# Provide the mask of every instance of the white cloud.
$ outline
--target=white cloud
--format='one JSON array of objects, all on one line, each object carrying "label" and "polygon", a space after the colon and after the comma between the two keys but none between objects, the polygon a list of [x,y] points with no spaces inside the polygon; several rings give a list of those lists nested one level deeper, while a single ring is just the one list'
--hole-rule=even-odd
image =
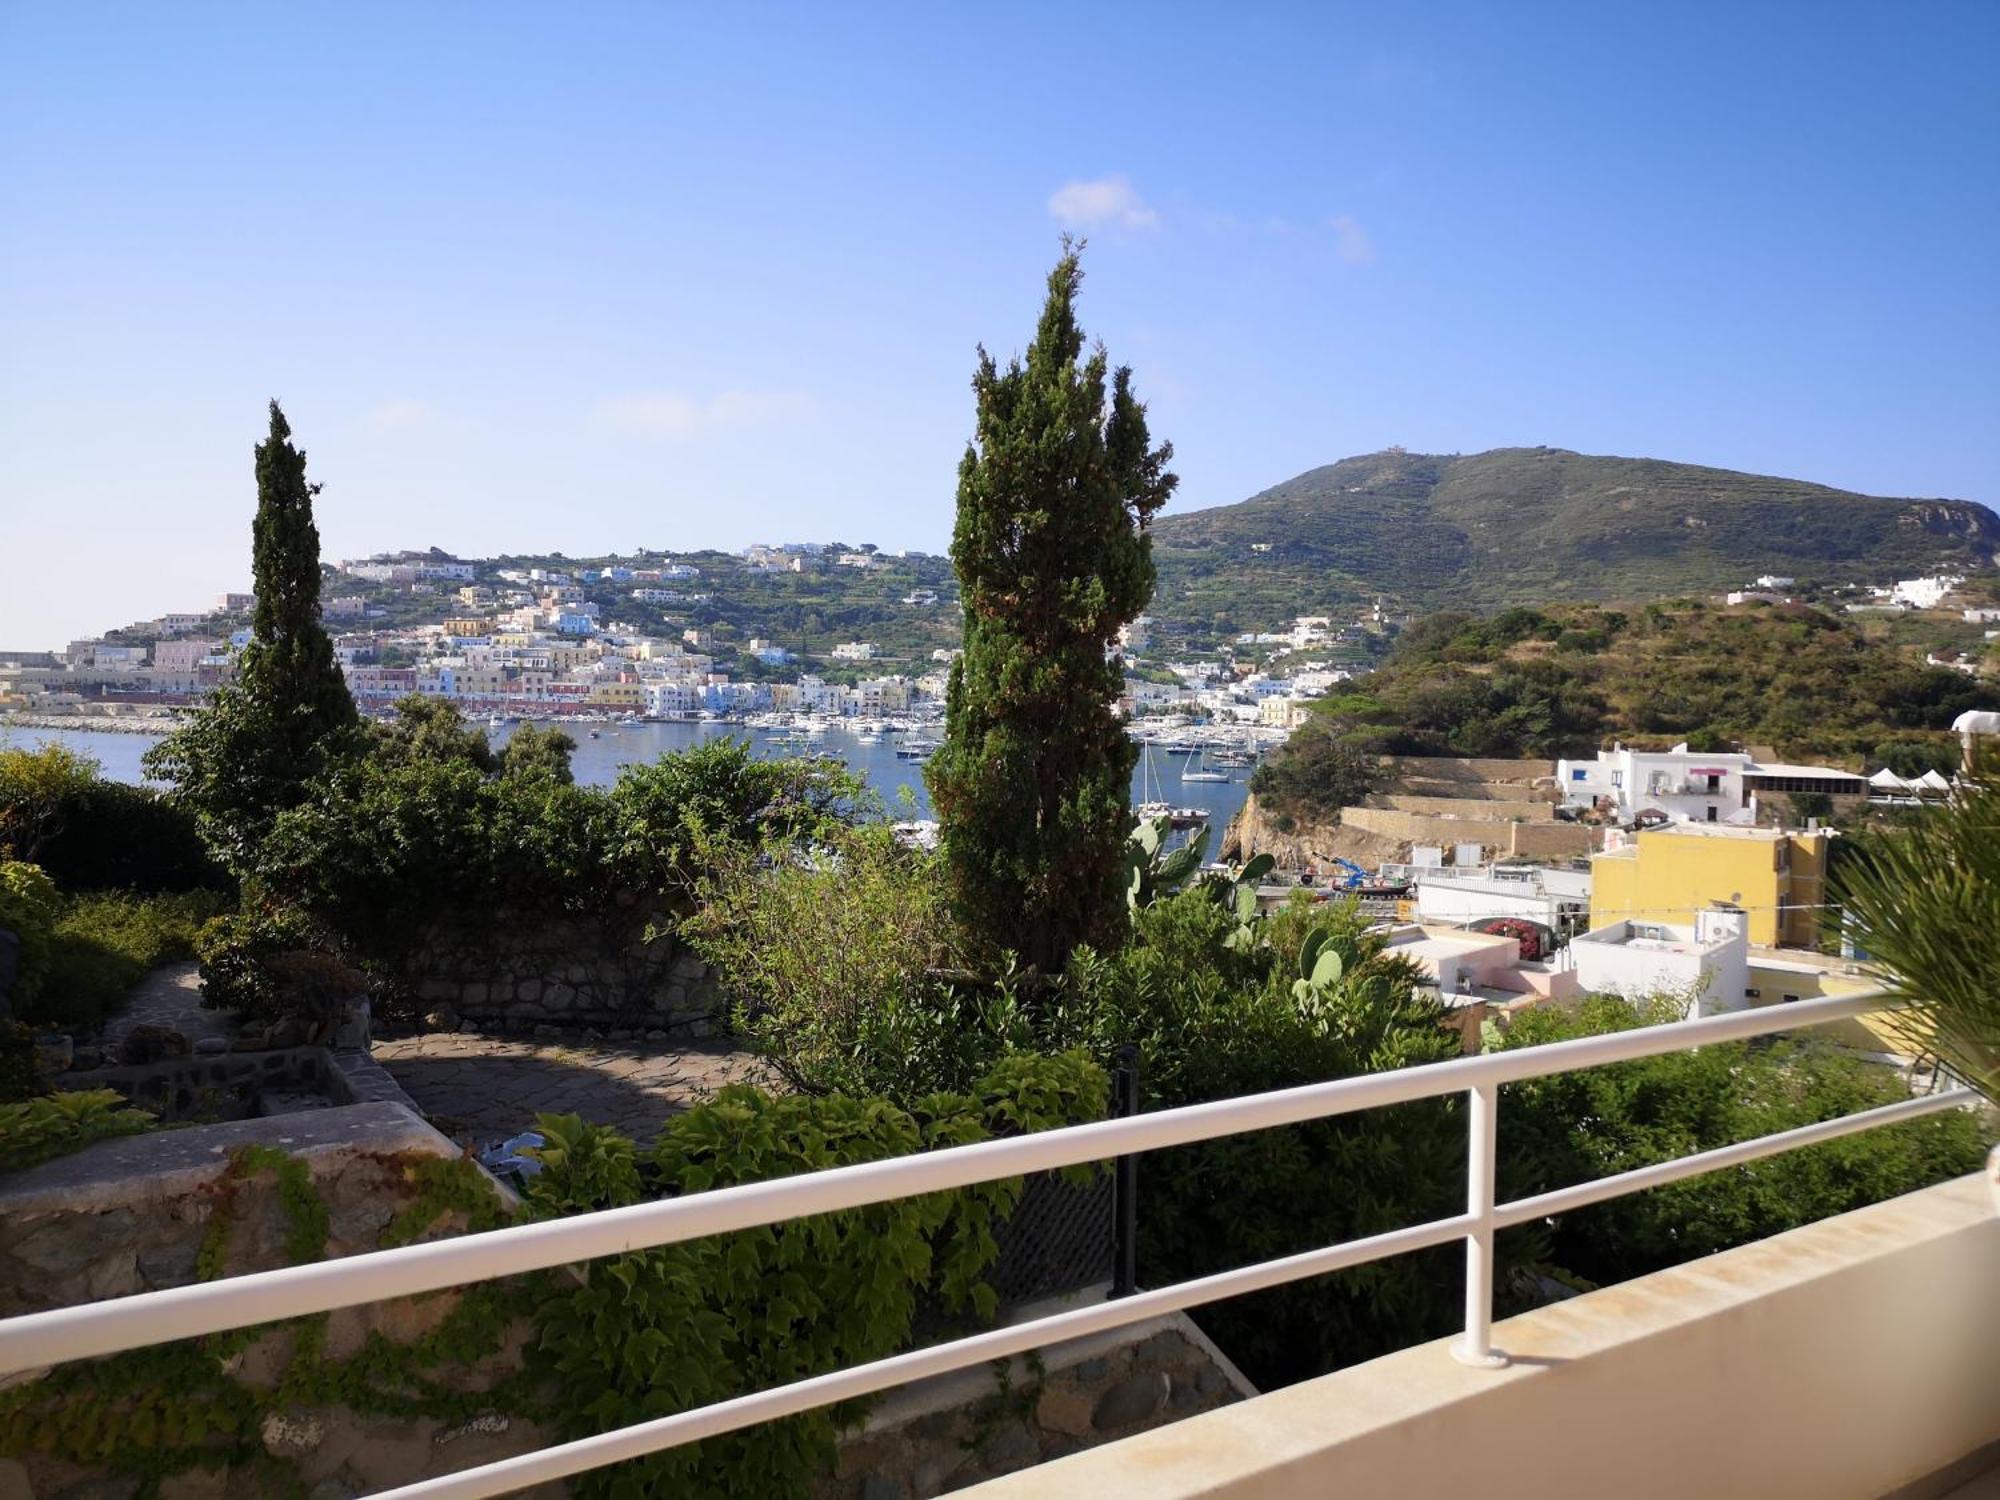
[{"label": "white cloud", "polygon": [[1109,224],[1135,229],[1155,229],[1160,222],[1158,213],[1147,205],[1127,177],[1115,175],[1092,180],[1073,180],[1063,185],[1048,199],[1048,211],[1059,222],[1071,227],[1088,228]]},{"label": "white cloud", "polygon": [[724,429],[769,425],[804,417],[814,409],[812,398],[799,392],[731,390],[703,400],[681,392],[661,390],[626,394],[600,402],[594,413],[599,424],[630,435],[674,439],[688,438]]},{"label": "white cloud", "polygon": [[1376,257],[1376,251],[1371,239],[1361,225],[1349,215],[1337,215],[1329,221],[1334,237],[1335,254],[1344,262],[1359,265],[1372,263]]}]

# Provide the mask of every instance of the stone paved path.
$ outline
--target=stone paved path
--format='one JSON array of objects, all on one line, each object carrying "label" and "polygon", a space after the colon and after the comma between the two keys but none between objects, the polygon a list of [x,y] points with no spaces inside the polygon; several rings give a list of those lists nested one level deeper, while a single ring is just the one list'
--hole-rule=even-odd
[{"label": "stone paved path", "polygon": [[191,961],[164,965],[149,972],[128,995],[117,1012],[105,1020],[99,1042],[113,1057],[124,1037],[140,1024],[148,1024],[184,1034],[191,1044],[205,1037],[228,1037],[231,1029],[226,1012],[202,1008],[198,963]]},{"label": "stone paved path", "polygon": [[439,1129],[469,1145],[484,1147],[530,1127],[539,1112],[572,1113],[619,1130],[642,1145],[652,1141],[668,1118],[707,1099],[727,1083],[748,1082],[769,1086],[773,1081],[756,1057],[712,1040],[669,1044],[591,1042],[579,1040],[531,1041],[457,1032],[433,1032],[375,1040],[373,1055]]}]

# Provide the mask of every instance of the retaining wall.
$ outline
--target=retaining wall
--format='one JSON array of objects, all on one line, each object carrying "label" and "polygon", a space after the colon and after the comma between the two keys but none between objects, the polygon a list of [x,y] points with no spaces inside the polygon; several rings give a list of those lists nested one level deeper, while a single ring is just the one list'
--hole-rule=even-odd
[{"label": "retaining wall", "polygon": [[1491,796],[1437,796],[1384,793],[1370,795],[1365,805],[1422,815],[1460,817],[1475,817],[1497,821],[1521,818],[1533,821],[1549,821],[1552,804],[1545,801],[1508,800]]},{"label": "retaining wall", "polygon": [[1559,858],[1587,854],[1594,848],[1598,831],[1582,825],[1552,822],[1515,822],[1481,818],[1433,816],[1380,808],[1353,807],[1341,810],[1342,825],[1385,838],[1417,844],[1479,843],[1491,854],[1531,858]]},{"label": "retaining wall", "polygon": [[667,927],[672,915],[663,911],[625,909],[599,917],[510,918],[506,913],[487,913],[475,924],[433,927],[420,933],[395,964],[398,984],[426,1011],[448,1009],[460,1020],[530,1026],[543,1023],[668,1030],[702,1036],[726,1013],[726,1000],[708,965],[669,934],[647,942],[648,926]]}]

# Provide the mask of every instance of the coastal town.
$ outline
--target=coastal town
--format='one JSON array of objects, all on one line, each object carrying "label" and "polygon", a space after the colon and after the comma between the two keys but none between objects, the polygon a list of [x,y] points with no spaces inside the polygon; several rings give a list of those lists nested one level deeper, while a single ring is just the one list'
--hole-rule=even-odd
[{"label": "coastal town", "polygon": [[533,7],[86,7],[25,3],[8,10],[8,363],[0,586],[0,1500],[1401,1500],[2000,1500],[2000,300],[2000,6],[1424,7]]},{"label": "coastal town", "polygon": [[[747,722],[776,728],[796,717],[915,727],[937,724],[955,646],[937,645],[918,661],[905,651],[888,671],[889,650],[872,640],[837,641],[816,658],[774,639],[679,622],[688,606],[704,604],[701,566],[688,562],[517,568],[412,553],[344,562],[329,572],[323,613],[348,689],[364,711],[381,711],[410,693],[449,700],[471,715],[581,723],[636,719]],[[253,596],[229,592],[200,612],[172,613],[52,652],[0,652],[0,714],[112,721],[185,707],[232,677],[249,636]],[[1121,706],[1128,714],[1195,716],[1225,731],[1217,743],[1257,746],[1299,723],[1309,703],[1352,673],[1319,663],[1324,653],[1383,632],[1380,606],[1344,629],[1327,615],[1299,617],[1287,630],[1246,633],[1232,644],[1244,657],[1169,662],[1152,657],[1151,619],[1141,616],[1122,629],[1118,650],[1130,665]],[[740,566],[761,573],[886,569],[886,556],[803,543],[745,548]],[[957,634],[957,604],[932,588],[912,588],[893,607]],[[399,625],[387,617],[413,613],[431,617]]]}]

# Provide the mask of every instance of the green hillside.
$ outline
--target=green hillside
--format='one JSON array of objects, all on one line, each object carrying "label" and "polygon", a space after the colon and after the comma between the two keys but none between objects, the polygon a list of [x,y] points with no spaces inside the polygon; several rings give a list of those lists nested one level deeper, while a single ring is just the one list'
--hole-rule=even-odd
[{"label": "green hillside", "polygon": [[[1361,752],[1451,756],[1536,757],[1586,754],[1614,740],[1664,747],[1685,739],[1703,749],[1745,742],[1774,747],[1781,756],[1836,762],[1861,771],[1892,763],[1905,775],[1929,765],[1956,766],[1959,750],[1949,724],[1965,710],[2000,707],[2000,675],[1974,676],[1930,665],[1876,622],[1857,623],[1804,605],[1720,608],[1691,600],[1626,610],[1587,605],[1516,607],[1485,617],[1447,610],[1404,629],[1382,666],[1320,702],[1309,730],[1294,736],[1294,745],[1324,737]],[[1982,646],[1978,626],[1964,626],[1957,644]]]},{"label": "green hillside", "polygon": [[1877,498],[1798,481],[1662,461],[1588,455],[1537,447],[1449,457],[1389,450],[1311,470],[1238,504],[1159,518],[1153,529],[1161,580],[1154,615],[1227,629],[1247,629],[1381,595],[1407,608],[1490,607],[1572,600],[1639,599],[1744,586],[1758,573],[1779,572],[1823,584],[1883,582],[1939,569],[1990,564],[2000,546],[2000,518],[1983,505],[1963,501]]}]

